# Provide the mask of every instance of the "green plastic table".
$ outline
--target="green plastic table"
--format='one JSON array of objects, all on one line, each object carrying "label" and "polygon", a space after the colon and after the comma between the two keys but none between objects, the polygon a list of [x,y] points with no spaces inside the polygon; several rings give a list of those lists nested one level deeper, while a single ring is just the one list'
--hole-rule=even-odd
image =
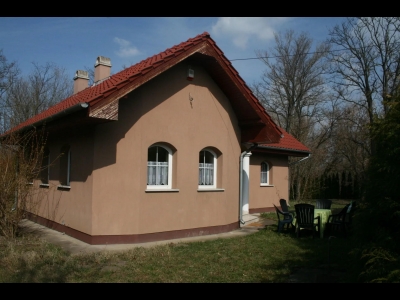
[{"label": "green plastic table", "polygon": [[[330,209],[314,209],[314,217],[320,216],[320,238],[323,238],[323,234],[329,217],[332,213]],[[296,218],[294,218],[293,223],[296,224]],[[314,221],[317,222],[317,220]]]},{"label": "green plastic table", "polygon": [[329,217],[332,213],[330,209],[314,209],[314,217],[320,216],[320,237],[323,238],[323,234]]}]

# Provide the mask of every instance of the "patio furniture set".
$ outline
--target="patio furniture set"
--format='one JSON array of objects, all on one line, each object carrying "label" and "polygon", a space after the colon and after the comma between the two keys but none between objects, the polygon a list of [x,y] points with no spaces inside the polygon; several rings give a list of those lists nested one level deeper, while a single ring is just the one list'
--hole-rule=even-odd
[{"label": "patio furniture set", "polygon": [[356,202],[353,201],[342,208],[340,212],[336,213],[332,213],[331,207],[332,201],[328,199],[317,199],[315,205],[306,203],[296,204],[294,206],[295,210],[290,210],[286,200],[284,199],[280,199],[280,208],[274,205],[278,218],[278,232],[281,232],[284,227],[294,229],[297,237],[299,237],[302,230],[307,230],[312,231],[313,238],[315,234],[319,234],[320,238],[324,238],[324,232],[327,237],[335,232],[339,232],[346,236],[352,222],[352,218],[356,207]]}]

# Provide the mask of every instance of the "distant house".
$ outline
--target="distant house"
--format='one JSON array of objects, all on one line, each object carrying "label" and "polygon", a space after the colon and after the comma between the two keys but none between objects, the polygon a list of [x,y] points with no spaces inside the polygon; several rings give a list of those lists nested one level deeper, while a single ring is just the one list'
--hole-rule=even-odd
[{"label": "distant house", "polygon": [[31,219],[90,244],[136,243],[226,232],[239,228],[244,214],[271,211],[274,203],[278,205],[280,198],[288,198],[288,156],[306,157],[311,153],[309,149],[275,124],[212,38],[205,32],[121,71],[110,77],[111,60],[100,55],[96,60],[94,85],[89,87],[87,72],[79,70],[75,76],[75,94],[14,128],[19,130],[44,124],[49,132],[43,166],[62,154],[61,158],[43,172],[33,185],[44,191],[37,196],[43,197],[39,211],[29,215]]}]

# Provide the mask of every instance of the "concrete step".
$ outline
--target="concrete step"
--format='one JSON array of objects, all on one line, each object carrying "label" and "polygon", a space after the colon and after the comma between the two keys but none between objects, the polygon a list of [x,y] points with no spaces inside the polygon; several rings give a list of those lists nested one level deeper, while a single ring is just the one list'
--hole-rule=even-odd
[{"label": "concrete step", "polygon": [[246,226],[253,223],[261,221],[260,220],[260,214],[258,213],[254,214],[245,214],[242,216],[242,220],[246,223],[242,224],[241,223],[241,227]]}]

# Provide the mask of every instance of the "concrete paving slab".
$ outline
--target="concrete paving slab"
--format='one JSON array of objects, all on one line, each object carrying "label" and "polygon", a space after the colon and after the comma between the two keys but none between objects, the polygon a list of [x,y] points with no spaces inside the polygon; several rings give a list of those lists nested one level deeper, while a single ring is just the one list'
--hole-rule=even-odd
[{"label": "concrete paving slab", "polygon": [[[263,229],[267,226],[276,225],[276,221],[268,219],[253,219],[249,223],[237,230],[231,232],[219,234],[184,238],[153,242],[132,244],[98,245],[91,245],[64,234],[28,220],[24,219],[21,224],[25,231],[40,235],[43,238],[50,243],[60,246],[66,251],[74,255],[93,253],[97,253],[107,251],[113,252],[118,251],[124,251],[139,247],[147,248],[172,243],[186,243],[190,242],[212,240],[222,238],[231,238],[255,233]],[[312,269],[300,269],[289,276],[288,283],[334,283],[338,281],[343,272],[328,272],[326,268],[314,268]]]},{"label": "concrete paving slab", "polygon": [[220,238],[231,238],[251,234],[256,232],[260,229],[266,227],[260,223],[255,224],[254,221],[251,226],[248,225],[244,226],[237,230],[225,233],[192,237],[152,242],[131,244],[94,245],[91,245],[60,232],[51,229],[26,219],[21,222],[21,227],[23,227],[24,231],[33,233],[39,235],[47,241],[61,247],[66,251],[74,255],[78,254],[93,253],[104,251],[123,251],[139,247],[146,248],[173,243],[185,243],[190,242],[212,240]]}]

